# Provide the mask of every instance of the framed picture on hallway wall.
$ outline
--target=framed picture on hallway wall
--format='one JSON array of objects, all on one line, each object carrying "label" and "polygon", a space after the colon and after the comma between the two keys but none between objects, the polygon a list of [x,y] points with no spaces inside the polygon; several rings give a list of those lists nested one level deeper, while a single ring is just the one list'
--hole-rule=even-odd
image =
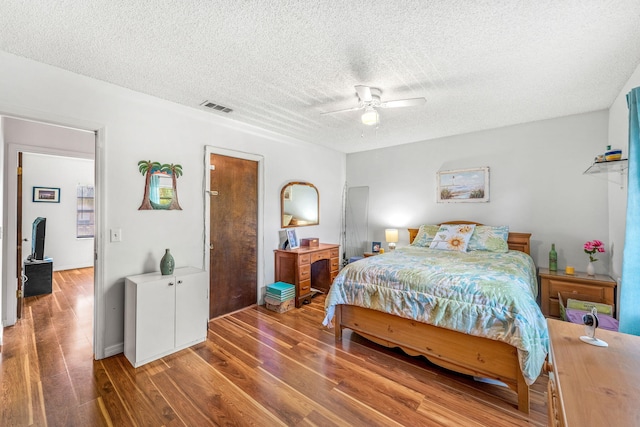
[{"label": "framed picture on hallway wall", "polygon": [[42,187],[33,187],[33,202],[58,203],[60,202],[60,188]]}]

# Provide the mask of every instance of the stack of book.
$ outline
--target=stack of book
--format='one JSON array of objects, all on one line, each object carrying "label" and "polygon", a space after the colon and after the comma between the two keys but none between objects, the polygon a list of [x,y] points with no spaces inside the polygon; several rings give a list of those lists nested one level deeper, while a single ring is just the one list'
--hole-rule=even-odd
[{"label": "stack of book", "polygon": [[289,310],[295,306],[295,289],[294,285],[283,282],[277,282],[267,286],[267,289],[265,297],[266,308],[270,310],[282,313]]}]

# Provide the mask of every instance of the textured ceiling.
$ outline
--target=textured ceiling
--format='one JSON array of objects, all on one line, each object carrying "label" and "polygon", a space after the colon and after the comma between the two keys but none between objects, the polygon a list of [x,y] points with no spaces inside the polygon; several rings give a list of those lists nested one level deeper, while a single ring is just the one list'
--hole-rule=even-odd
[{"label": "textured ceiling", "polygon": [[[321,144],[347,153],[608,108],[640,62],[640,0],[436,1],[362,0],[340,1],[257,1],[172,0],[139,1],[121,0],[1,0],[0,5],[0,49],[18,55],[195,108],[206,100],[234,109],[231,113],[210,112],[304,141]],[[323,116],[319,113],[358,105],[354,86],[361,84],[381,88],[383,101],[424,96],[428,100],[424,106],[381,110],[381,124],[377,129],[361,125],[358,111]]]}]

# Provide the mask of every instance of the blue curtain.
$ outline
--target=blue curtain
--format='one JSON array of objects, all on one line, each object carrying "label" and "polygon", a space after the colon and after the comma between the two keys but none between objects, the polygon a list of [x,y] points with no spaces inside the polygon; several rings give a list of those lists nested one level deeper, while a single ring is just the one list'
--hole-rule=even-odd
[{"label": "blue curtain", "polygon": [[640,87],[631,90],[627,95],[627,101],[629,109],[629,134],[628,187],[625,244],[624,248],[620,305],[620,331],[629,334],[640,335]]}]

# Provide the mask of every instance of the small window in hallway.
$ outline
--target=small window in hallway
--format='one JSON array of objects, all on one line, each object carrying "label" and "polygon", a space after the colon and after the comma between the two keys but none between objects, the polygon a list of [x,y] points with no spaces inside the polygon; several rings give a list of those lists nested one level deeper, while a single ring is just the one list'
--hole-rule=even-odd
[{"label": "small window in hallway", "polygon": [[94,186],[77,186],[77,238],[93,238],[94,236]]}]

